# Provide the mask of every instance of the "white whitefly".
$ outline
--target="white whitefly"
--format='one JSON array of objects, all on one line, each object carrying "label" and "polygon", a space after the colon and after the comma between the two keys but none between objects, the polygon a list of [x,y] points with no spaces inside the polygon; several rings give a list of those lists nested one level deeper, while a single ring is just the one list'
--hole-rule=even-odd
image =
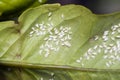
[{"label": "white whitefly", "polygon": [[109,34],[109,31],[105,31],[103,35],[106,36]]},{"label": "white whitefly", "polygon": [[110,43],[112,44],[109,44],[110,47],[114,46],[114,44]]},{"label": "white whitefly", "polygon": [[115,41],[115,37],[111,37],[111,40]]},{"label": "white whitefly", "polygon": [[115,32],[114,30],[111,34],[113,34],[111,35],[115,34]]},{"label": "white whitefly", "polygon": [[105,66],[110,67],[110,64],[108,63],[105,64],[107,65]]},{"label": "white whitefly", "polygon": [[100,38],[96,35],[94,39],[94,40],[98,40]]},{"label": "white whitefly", "polygon": [[48,15],[49,18],[52,14],[52,12],[49,12]]},{"label": "white whitefly", "polygon": [[64,14],[61,14],[61,18],[64,18]]},{"label": "white whitefly", "polygon": [[120,39],[120,35],[117,36],[115,37]]},{"label": "white whitefly", "polygon": [[81,61],[80,60],[76,60],[76,62],[80,63]]},{"label": "white whitefly", "polygon": [[52,17],[50,17],[49,16],[48,21],[51,21],[52,19]]}]

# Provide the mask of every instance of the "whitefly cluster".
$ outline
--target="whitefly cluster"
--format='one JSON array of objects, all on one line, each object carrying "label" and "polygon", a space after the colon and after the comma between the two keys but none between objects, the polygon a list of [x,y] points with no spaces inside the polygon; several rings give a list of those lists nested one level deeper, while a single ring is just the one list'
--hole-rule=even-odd
[{"label": "whitefly cluster", "polygon": [[77,63],[81,63],[82,66],[86,66],[85,65],[83,62],[83,60],[93,60],[99,55],[103,55],[102,58],[103,60],[104,58],[106,67],[110,67],[118,63],[120,63],[120,24],[116,25],[113,25],[110,30],[108,30],[104,31],[103,35],[101,36],[96,35],[94,39],[96,41],[101,41],[101,43],[94,46],[88,49],[83,56],[76,60]]},{"label": "whitefly cluster", "polygon": [[37,24],[34,24],[36,25],[31,28],[32,29],[30,33],[30,37],[35,36],[40,36],[44,35],[48,32],[50,32],[51,28],[52,30],[53,24],[51,23],[45,24],[44,22]]},{"label": "whitefly cluster", "polygon": [[45,43],[40,46],[40,49],[39,54],[45,53],[45,57],[48,57],[50,53],[54,52],[57,53],[60,49],[61,46],[68,47],[68,48],[72,46],[71,45],[70,41],[72,38],[71,37],[72,31],[71,33],[71,28],[69,27],[62,27],[62,26],[58,29],[56,28],[52,29],[54,30],[49,32],[49,36],[48,36],[45,38],[44,39]]},{"label": "whitefly cluster", "polygon": [[50,53],[59,51],[61,46],[67,47],[71,47],[70,39],[71,40],[72,39],[71,36],[72,32],[71,31],[71,27],[65,27],[61,26],[59,29],[55,28],[53,28],[53,24],[49,24],[45,25],[43,22],[39,24],[35,24],[34,28],[33,26],[31,32],[30,33],[30,37],[35,36],[39,36],[37,37],[42,36],[43,36],[47,34],[48,34],[48,36],[44,38],[45,43],[43,43],[40,47],[39,54],[45,53],[43,54],[45,54],[45,58],[46,56],[47,58]]},{"label": "whitefly cluster", "polygon": [[[43,56],[48,57],[50,53],[55,53],[53,52],[57,53],[60,49],[61,46],[68,47],[68,48],[72,46],[71,45],[70,40],[72,39],[71,34],[72,34],[71,29],[71,27],[65,27],[61,26],[60,28],[56,28],[52,27],[54,26],[52,22],[51,23],[53,13],[51,12],[50,11],[47,15],[48,17],[48,21],[49,23],[42,22],[40,23],[35,24],[31,29],[30,33],[29,34],[30,37],[37,36],[37,37],[44,36],[47,34],[47,37],[44,38],[44,43],[40,45],[39,55],[40,54],[46,54]],[[64,14],[60,14],[60,18],[64,19]]]},{"label": "whitefly cluster", "polygon": [[[53,13],[51,12],[50,11],[47,15],[48,17],[48,22],[50,23],[40,22],[42,23],[37,23],[30,29],[32,29],[30,33],[29,32],[30,37],[36,36],[40,36],[44,35],[52,30],[53,26],[53,23],[51,22]],[[62,14],[64,13],[60,14],[60,18],[64,19],[64,14]],[[38,0],[40,1],[42,0]]]}]

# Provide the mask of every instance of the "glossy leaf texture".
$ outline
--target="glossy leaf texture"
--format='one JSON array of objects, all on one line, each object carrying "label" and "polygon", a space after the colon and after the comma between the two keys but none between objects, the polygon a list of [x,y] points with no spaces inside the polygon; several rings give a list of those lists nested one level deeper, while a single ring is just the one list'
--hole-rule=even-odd
[{"label": "glossy leaf texture", "polygon": [[[47,4],[34,8],[32,8],[26,11],[20,16],[18,20],[19,24],[16,24],[12,21],[0,22],[0,64],[10,66],[15,66],[31,68],[36,68],[40,69],[47,68],[48,70],[45,70],[45,74],[48,75],[50,69],[51,70],[64,78],[58,78],[54,80],[81,80],[78,78],[83,77],[82,80],[96,80],[96,78],[101,78],[97,80],[117,80],[120,76],[120,22],[120,12],[106,15],[97,15],[92,13],[91,11],[84,7],[79,5],[68,5],[62,6],[58,4]],[[38,73],[39,75],[39,70],[37,71],[31,71],[33,72],[29,71],[34,74]],[[42,71],[44,72],[44,70],[40,70],[40,72]],[[43,74],[41,72],[39,76]],[[92,79],[93,78],[91,76],[96,77]],[[84,79],[84,75],[86,76]],[[47,78],[44,80],[48,80]],[[55,70],[52,69],[57,69]]]},{"label": "glossy leaf texture", "polygon": [[11,1],[5,0],[0,0],[0,14],[6,13],[4,14],[8,13],[18,11],[31,5],[34,5],[37,4],[35,5],[43,3],[47,0],[9,0]]}]

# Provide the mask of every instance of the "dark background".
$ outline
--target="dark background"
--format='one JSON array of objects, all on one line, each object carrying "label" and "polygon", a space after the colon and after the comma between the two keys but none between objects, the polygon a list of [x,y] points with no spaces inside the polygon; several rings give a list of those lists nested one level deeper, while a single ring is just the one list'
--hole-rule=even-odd
[{"label": "dark background", "polygon": [[93,13],[100,14],[104,14],[109,13],[116,12],[120,11],[120,0],[48,0],[47,4],[48,3],[61,3],[62,5],[71,4],[79,4],[84,6],[90,9]]},{"label": "dark background", "polygon": [[[75,4],[82,5],[90,9],[93,13],[98,14],[106,14],[116,12],[120,12],[120,0],[47,0],[46,4],[47,3],[51,4],[54,3],[60,3],[62,5],[71,4]],[[18,10],[18,12],[10,14],[4,14],[1,16],[0,17],[0,21],[13,20],[17,21],[15,22],[18,23],[18,21],[17,20],[19,19],[17,19],[21,13],[23,12],[21,11],[19,12]]]}]

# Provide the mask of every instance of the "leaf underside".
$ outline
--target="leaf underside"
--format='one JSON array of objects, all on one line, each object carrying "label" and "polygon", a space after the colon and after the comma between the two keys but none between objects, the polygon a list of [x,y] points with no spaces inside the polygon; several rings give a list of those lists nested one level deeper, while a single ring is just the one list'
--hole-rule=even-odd
[{"label": "leaf underside", "polygon": [[[8,69],[2,70],[1,68],[1,74],[5,76],[6,76],[12,80],[14,80],[12,76],[17,76],[21,75],[19,79],[17,80],[74,80],[118,80],[120,77],[120,22],[120,12],[107,15],[96,15],[94,14],[89,10],[82,6],[78,5],[69,5],[61,6],[58,4],[46,4],[48,5],[44,5],[34,8],[32,8],[26,11],[20,16],[18,20],[19,24],[15,24],[14,21],[12,21],[0,22],[0,62],[2,65],[13,66],[19,66],[23,68],[25,67],[28,68],[39,68],[37,69],[21,69],[15,68],[17,69],[10,68],[10,73]],[[28,76],[31,75],[33,76]]]}]

